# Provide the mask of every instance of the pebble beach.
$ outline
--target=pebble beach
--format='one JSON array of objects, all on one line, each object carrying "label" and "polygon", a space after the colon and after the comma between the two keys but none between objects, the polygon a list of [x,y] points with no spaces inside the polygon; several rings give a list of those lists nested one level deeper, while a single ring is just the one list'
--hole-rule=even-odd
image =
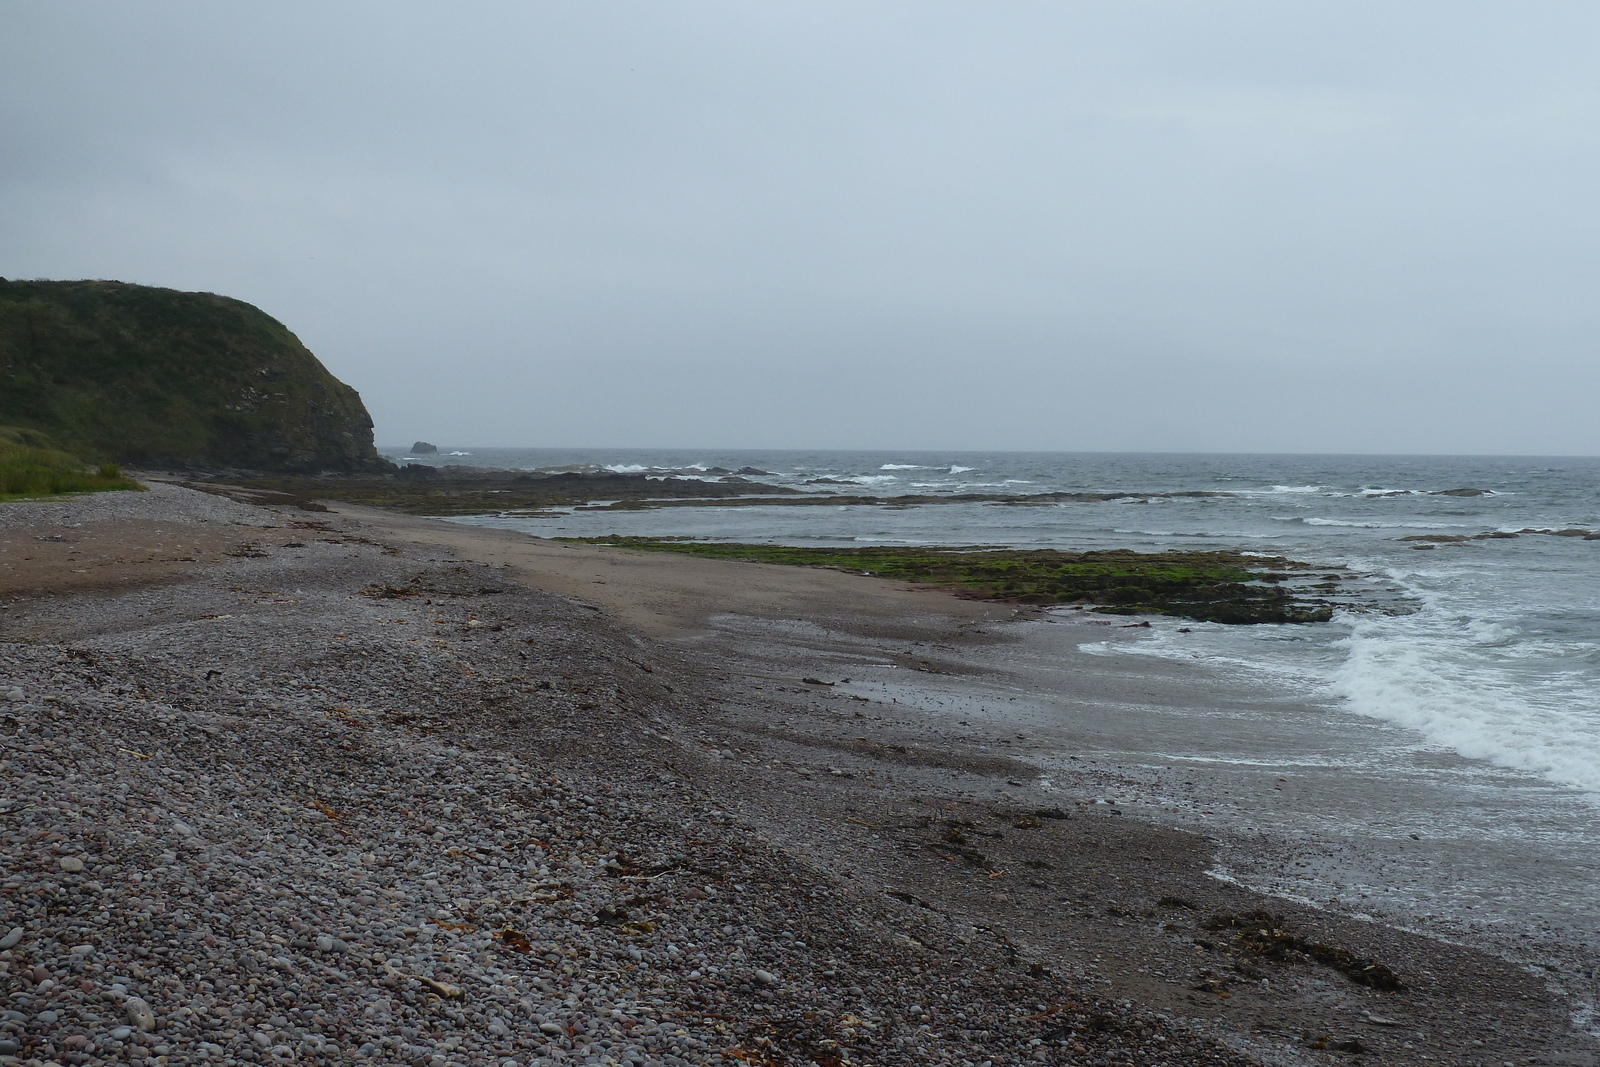
[{"label": "pebble beach", "polygon": [[[986,776],[1025,786],[1028,771],[1003,761],[883,758],[907,740],[880,737],[864,714],[819,707],[820,678],[754,686],[740,663],[637,632],[595,603],[519,581],[514,568],[349,515],[260,507],[157,482],[149,491],[0,506],[0,984],[0,1064],[385,1062],[428,1065],[939,1064],[1233,1065],[1346,1063],[1597,1064],[1596,1043],[1571,1025],[1570,1008],[1532,976],[1482,953],[1205,883],[1204,841],[1110,816],[1036,808],[1024,787],[1002,805],[978,805],[950,783]],[[1205,916],[1265,913],[1307,944],[1337,943],[1406,979],[1400,992],[1360,983],[1308,957],[1240,967],[1232,930],[1209,931]],[[1032,856],[1081,855],[1078,882],[1040,872],[1068,867]],[[1068,962],[1059,945],[1075,937],[1104,968]],[[1136,972],[1160,972],[1167,994],[1143,993]]]}]

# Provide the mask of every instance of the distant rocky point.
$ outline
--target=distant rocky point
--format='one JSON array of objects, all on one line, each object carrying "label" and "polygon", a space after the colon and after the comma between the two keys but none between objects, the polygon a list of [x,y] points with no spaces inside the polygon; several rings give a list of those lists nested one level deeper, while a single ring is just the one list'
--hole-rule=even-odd
[{"label": "distant rocky point", "polygon": [[422,441],[417,441],[410,447],[409,454],[416,455],[422,455],[437,454],[438,450],[437,446],[428,442]]},{"label": "distant rocky point", "polygon": [[371,419],[356,391],[333,376],[286,326],[249,304],[226,297],[106,281],[0,281],[0,424],[40,431],[83,459],[142,467],[311,473],[392,470],[374,449]]}]

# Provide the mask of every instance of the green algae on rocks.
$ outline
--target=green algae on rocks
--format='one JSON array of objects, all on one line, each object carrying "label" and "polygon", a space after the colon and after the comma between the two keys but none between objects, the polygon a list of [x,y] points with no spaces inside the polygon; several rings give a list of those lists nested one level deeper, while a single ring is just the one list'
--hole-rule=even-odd
[{"label": "green algae on rocks", "polygon": [[106,281],[0,281],[0,424],[44,432],[64,451],[87,460],[159,468],[227,468],[266,471],[350,471],[388,468],[373,445],[371,420],[356,391],[333,376],[286,326],[247,303],[226,297]]},{"label": "green algae on rocks", "polygon": [[1280,557],[1265,557],[1230,551],[1140,553],[1128,550],[1069,552],[1051,549],[1024,550],[983,547],[799,547],[765,544],[713,543],[671,538],[627,537],[558,538],[559,540],[740,561],[827,567],[884,578],[937,585],[972,598],[1037,605],[1086,604],[1108,614],[1157,614],[1230,624],[1323,622],[1331,618],[1332,606],[1299,593],[1297,580],[1313,566]]}]

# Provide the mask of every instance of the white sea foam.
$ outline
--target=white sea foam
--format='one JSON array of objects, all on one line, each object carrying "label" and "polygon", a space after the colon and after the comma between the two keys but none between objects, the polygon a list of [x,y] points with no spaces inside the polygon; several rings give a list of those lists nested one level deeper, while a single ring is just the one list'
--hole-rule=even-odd
[{"label": "white sea foam", "polygon": [[1524,643],[1513,626],[1489,620],[1451,617],[1434,607],[1409,617],[1352,616],[1347,658],[1334,677],[1334,689],[1353,711],[1414,729],[1431,742],[1502,767],[1540,774],[1558,783],[1600,793],[1600,721],[1575,674],[1563,677],[1546,669],[1533,674],[1521,669],[1519,661],[1557,659],[1559,650]]},{"label": "white sea foam", "polygon": [[1429,607],[1409,617],[1341,613],[1334,625],[1350,627],[1348,636],[1327,647],[1327,656],[1307,656],[1273,639],[1273,631],[1292,632],[1294,627],[1251,627],[1250,632],[1189,622],[1190,633],[1177,643],[1161,624],[1135,641],[1089,641],[1078,645],[1079,651],[1098,656],[1140,656],[1205,663],[1251,676],[1288,682],[1310,697],[1335,700],[1352,712],[1414,730],[1426,744],[1510,770],[1534,773],[1558,784],[1585,790],[1600,805],[1600,721],[1582,673],[1551,671],[1550,663],[1573,659],[1581,647],[1531,640],[1510,622],[1450,615],[1423,591]]},{"label": "white sea foam", "polygon": [[880,466],[879,470],[931,470],[942,469],[923,465],[909,464],[905,464],[885,463]]},{"label": "white sea foam", "polygon": [[1318,526],[1375,529],[1449,529],[1468,528],[1468,524],[1452,523],[1435,523],[1416,521],[1392,522],[1343,520],[1315,517],[1274,516],[1275,521],[1298,522],[1310,526]]},{"label": "white sea foam", "polygon": [[979,468],[955,465],[952,465],[948,470],[949,474],[953,475],[971,472]]},{"label": "white sea foam", "polygon": [[[1299,496],[1317,495],[1329,497],[1360,498],[1367,499],[1373,498],[1434,495],[1431,490],[1374,486],[1353,490],[1341,489],[1324,485],[1274,485],[1265,489],[1248,489],[1228,488],[1226,492],[1240,496],[1276,495]],[[1500,495],[1492,491],[1484,490],[1483,495],[1487,496]]]},{"label": "white sea foam", "polygon": [[1160,537],[1182,537],[1212,539],[1222,541],[1272,539],[1283,538],[1284,534],[1231,531],[1227,532],[1156,530],[1121,528],[1112,528],[1111,533],[1126,535]]},{"label": "white sea foam", "polygon": [[1186,763],[1249,766],[1273,768],[1281,767],[1339,768],[1348,767],[1348,760],[1339,758],[1284,760],[1269,760],[1174,754],[1162,754],[1163,759],[1176,763]]},{"label": "white sea foam", "polygon": [[1159,622],[1136,641],[1096,641],[1077,645],[1080,652],[1098,656],[1135,656],[1183,662],[1199,662],[1229,671],[1237,681],[1289,686],[1312,699],[1333,699],[1326,667],[1319,659],[1282,655],[1284,642],[1273,640],[1277,632],[1293,632],[1293,624],[1255,626],[1241,648],[1239,629],[1228,625],[1187,621],[1183,628],[1189,632],[1179,641],[1174,641],[1175,633],[1165,622]]}]

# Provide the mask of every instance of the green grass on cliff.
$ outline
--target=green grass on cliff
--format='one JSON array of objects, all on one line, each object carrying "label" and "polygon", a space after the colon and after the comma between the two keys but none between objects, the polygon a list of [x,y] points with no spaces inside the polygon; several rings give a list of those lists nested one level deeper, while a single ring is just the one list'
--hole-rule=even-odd
[{"label": "green grass on cliff", "polygon": [[105,463],[92,472],[75,458],[50,446],[50,442],[41,435],[24,429],[0,426],[0,500],[15,498],[116,490],[144,490],[143,486],[123,478],[115,464]]},{"label": "green grass on cliff", "polygon": [[373,450],[370,419],[355,391],[332,376],[287,327],[248,303],[208,293],[192,293],[107,281],[0,281],[0,424],[41,431],[68,452],[94,460],[150,467],[321,472],[388,468]]},{"label": "green grass on cliff", "polygon": [[660,537],[560,538],[587,543],[721,559],[825,567],[898,580],[939,585],[975,598],[1039,605],[1074,603],[1093,604],[1102,612],[1117,614],[1160,614],[1227,623],[1294,622],[1326,621],[1332,614],[1326,605],[1300,599],[1281,586],[1289,572],[1305,566],[1286,559],[1257,557],[1229,551],[1142,553],[1123,550],[1074,553],[1051,550],[904,547],[820,548],[760,544],[708,543]]}]

